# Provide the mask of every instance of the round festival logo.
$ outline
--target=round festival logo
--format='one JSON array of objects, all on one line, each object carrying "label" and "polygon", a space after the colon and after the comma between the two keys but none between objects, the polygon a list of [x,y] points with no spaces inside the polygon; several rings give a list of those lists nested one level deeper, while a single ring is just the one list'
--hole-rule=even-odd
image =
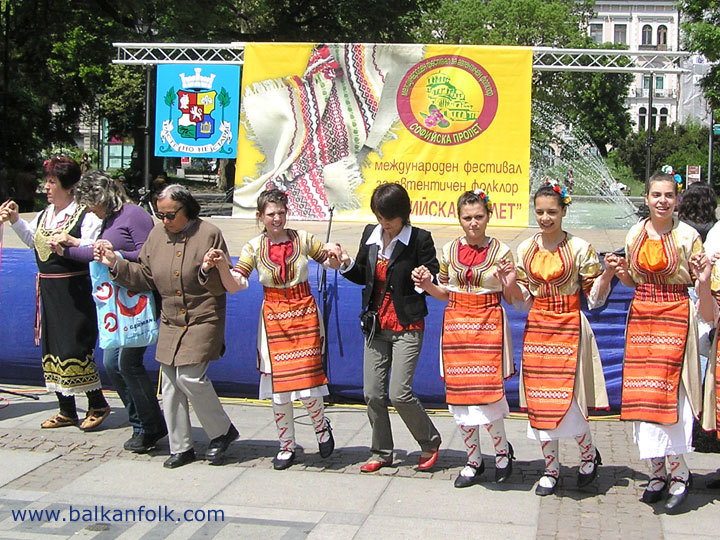
[{"label": "round festival logo", "polygon": [[465,143],[473,139],[485,131],[491,124],[496,114],[498,106],[497,88],[490,74],[479,64],[463,56],[449,55],[440,55],[423,60],[412,67],[406,74],[399,87],[396,101],[400,119],[408,130],[419,139],[432,144],[447,146]]}]

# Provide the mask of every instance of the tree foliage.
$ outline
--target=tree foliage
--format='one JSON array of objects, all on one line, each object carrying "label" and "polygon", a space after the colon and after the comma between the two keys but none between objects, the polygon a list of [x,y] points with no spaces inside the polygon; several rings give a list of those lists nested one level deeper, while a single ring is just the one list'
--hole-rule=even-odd
[{"label": "tree foliage", "polygon": [[[720,3],[713,0],[686,0],[680,2],[680,9],[685,21],[682,25],[685,37],[685,46],[687,50],[699,52],[713,62],[720,60]],[[706,97],[714,109],[720,109],[720,64],[715,63],[701,82]]]},{"label": "tree foliage", "polygon": [[[702,165],[702,178],[705,182],[707,178],[706,168],[708,159],[708,139],[709,135],[707,126],[700,126],[694,123],[661,126],[654,134],[653,143],[650,154],[650,167],[651,173],[658,171],[665,165],[670,165],[684,177],[686,165]],[[646,166],[646,132],[642,130],[636,133],[629,134],[617,148],[618,157],[631,168],[634,175],[638,178],[644,178]],[[713,170],[717,170],[720,163],[720,156],[714,155]],[[716,190],[719,184],[716,180],[715,184]]]}]

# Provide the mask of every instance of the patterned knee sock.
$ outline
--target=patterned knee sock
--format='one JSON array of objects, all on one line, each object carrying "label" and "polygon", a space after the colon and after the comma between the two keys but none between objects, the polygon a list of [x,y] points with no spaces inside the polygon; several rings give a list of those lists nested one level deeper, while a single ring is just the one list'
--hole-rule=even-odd
[{"label": "patterned knee sock", "polygon": [[313,425],[318,443],[323,443],[329,440],[330,434],[329,430],[325,429],[328,422],[324,414],[324,404],[322,398],[317,398],[303,399],[302,402],[306,409],[309,415]]},{"label": "patterned knee sock", "polygon": [[495,461],[496,468],[505,469],[509,463],[509,444],[506,436],[503,418],[502,418],[492,423],[486,424],[485,426],[492,438],[496,454]]},{"label": "patterned knee sock", "polygon": [[[478,426],[468,426],[460,424],[460,428],[467,453],[467,464],[477,468],[479,467],[482,461],[482,455],[481,451]],[[473,476],[476,472],[468,467],[467,467],[460,473],[469,476]]]},{"label": "patterned knee sock", "polygon": [[[686,488],[686,483],[690,475],[689,469],[682,455],[668,455],[667,459],[669,471],[669,475],[671,480],[669,491],[670,495],[681,494]],[[678,482],[679,479],[682,482]]]},{"label": "patterned knee sock", "polygon": [[[273,403],[273,410],[280,443],[280,450],[279,455],[286,452],[289,453],[294,451],[295,447],[294,421],[292,401],[281,405]],[[285,458],[288,456],[281,456]]]},{"label": "patterned knee sock", "polygon": [[665,458],[651,458],[647,461],[650,469],[651,477],[646,488],[649,491],[661,491],[665,486],[665,481],[667,478],[665,463]]},{"label": "patterned knee sock", "polygon": [[580,449],[581,458],[582,462],[580,466],[580,471],[584,474],[591,474],[595,466],[594,461],[596,454],[596,449],[593,443],[591,434],[588,425],[588,430],[585,434],[574,437]]},{"label": "patterned knee sock", "polygon": [[545,460],[545,472],[539,483],[541,486],[550,488],[555,485],[559,476],[560,465],[559,460],[559,440],[541,441],[542,450]]}]

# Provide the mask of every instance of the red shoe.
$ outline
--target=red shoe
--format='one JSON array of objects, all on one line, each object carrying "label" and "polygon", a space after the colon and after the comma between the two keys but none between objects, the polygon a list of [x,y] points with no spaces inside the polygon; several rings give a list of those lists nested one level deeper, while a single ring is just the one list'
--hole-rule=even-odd
[{"label": "red shoe", "polygon": [[376,459],[371,459],[360,467],[360,471],[364,473],[368,473],[375,472],[383,467],[390,466],[392,462],[378,460]]},{"label": "red shoe", "polygon": [[419,459],[418,470],[426,470],[430,469],[435,465],[439,455],[439,447],[433,450],[431,456],[425,457],[421,454]]}]

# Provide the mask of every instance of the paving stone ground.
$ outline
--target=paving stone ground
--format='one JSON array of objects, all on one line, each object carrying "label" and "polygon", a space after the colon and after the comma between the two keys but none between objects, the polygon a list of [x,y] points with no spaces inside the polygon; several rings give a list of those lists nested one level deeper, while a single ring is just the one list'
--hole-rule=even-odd
[{"label": "paving stone ground", "polygon": [[[579,455],[574,441],[561,442],[561,482],[557,495],[541,498],[534,495],[534,486],[544,467],[539,445],[526,437],[527,420],[514,416],[506,421],[508,436],[518,456],[508,485],[493,485],[493,458],[486,452],[492,446],[488,434],[481,435],[487,469],[484,483],[460,491],[451,485],[466,458],[459,432],[446,411],[434,411],[432,416],[443,438],[438,464],[430,473],[416,470],[419,451],[397,415],[392,415],[397,452],[393,466],[370,475],[359,473],[359,466],[368,458],[369,428],[363,406],[330,406],[328,410],[337,443],[336,451],[329,459],[320,459],[310,423],[303,408],[295,408],[298,462],[287,471],[273,471],[271,462],[277,448],[271,409],[267,403],[244,400],[224,400],[225,408],[242,435],[228,451],[225,465],[215,468],[203,460],[170,472],[161,466],[169,451],[165,439],[149,455],[126,453],[121,446],[131,433],[120,399],[108,392],[113,412],[99,430],[87,434],[74,427],[51,430],[39,429],[40,422],[54,412],[54,396],[32,387],[13,387],[42,397],[38,403],[16,396],[6,396],[7,406],[0,410],[0,520],[0,538],[116,538],[223,538],[227,537],[294,538],[427,538],[457,533],[476,538],[715,538],[720,520],[720,493],[703,487],[720,465],[720,455],[694,453],[688,459],[696,481],[683,514],[668,516],[660,505],[648,506],[639,500],[648,477],[644,463],[638,459],[630,425],[611,419],[593,420],[590,427],[603,459],[598,482],[580,491],[575,485]],[[97,512],[98,505],[113,510],[163,506],[175,512],[224,509],[224,521],[186,522],[109,521],[105,520],[69,521],[71,511]],[[13,520],[12,510],[58,510],[67,522]],[[195,450],[201,457],[209,441],[193,416]]]}]

